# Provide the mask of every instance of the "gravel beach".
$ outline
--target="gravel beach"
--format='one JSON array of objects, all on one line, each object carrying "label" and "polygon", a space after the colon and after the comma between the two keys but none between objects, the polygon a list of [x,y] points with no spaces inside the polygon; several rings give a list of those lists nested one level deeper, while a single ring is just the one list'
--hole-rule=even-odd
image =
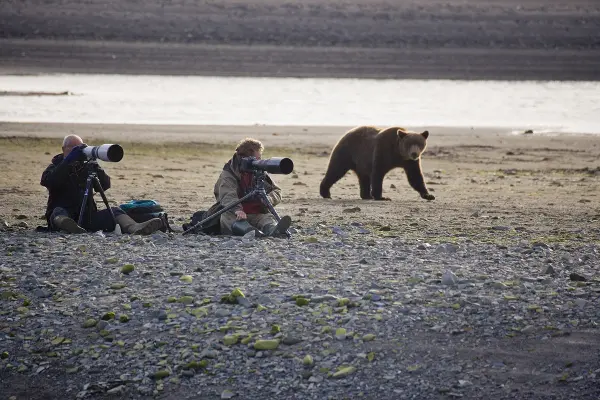
[{"label": "gravel beach", "polygon": [[[302,399],[599,399],[600,391],[600,136],[517,134],[494,128],[406,127],[431,130],[422,162],[426,184],[437,199],[428,203],[410,188],[402,171],[392,171],[383,182],[388,202],[360,201],[356,176],[349,174],[332,187],[332,200],[320,199],[318,189],[332,147],[349,127],[231,126],[185,126],[16,123],[0,123],[0,399]],[[311,77],[584,80],[600,80],[600,3],[590,0],[563,2],[534,0],[472,1],[275,1],[143,1],[3,0],[0,4],[0,74],[77,73]],[[273,176],[284,194],[278,213],[292,216],[292,239],[233,238],[159,233],[145,237],[103,233],[76,235],[34,232],[43,221],[47,193],[39,179],[66,134],[79,134],[89,143],[121,143],[126,155],[120,163],[101,163],[114,182],[107,195],[112,206],[143,197],[160,201],[178,231],[194,212],[213,204],[212,186],[238,140],[249,135],[265,143],[265,157],[288,156],[296,163],[293,174]]]},{"label": "gravel beach", "polygon": [[[451,130],[432,131],[423,161],[426,182],[437,198],[426,203],[408,185],[401,171],[393,171],[384,182],[384,192],[392,202],[359,201],[357,179],[349,174],[332,188],[333,200],[318,198],[318,184],[326,167],[328,153],[343,128],[229,127],[143,127],[54,124],[1,124],[3,183],[0,214],[5,225],[0,235],[0,313],[0,381],[7,398],[240,398],[247,399],[402,398],[597,399],[600,373],[598,317],[600,241],[599,138],[595,136],[557,136],[494,134],[493,130],[461,134]],[[121,163],[103,163],[114,181],[107,195],[113,205],[135,198],[156,198],[165,207],[175,228],[188,221],[191,213],[212,204],[212,185],[238,137],[223,141],[224,131],[262,139],[267,149],[265,156],[291,156],[296,164],[294,174],[274,176],[285,196],[278,212],[292,216],[294,232],[291,240],[192,236],[159,233],[149,237],[108,234],[67,235],[32,232],[44,210],[45,194],[38,178],[66,131],[98,140],[120,138],[127,152]],[[156,141],[155,134],[173,138],[196,131],[198,141]],[[41,127],[55,138],[33,138]]]}]

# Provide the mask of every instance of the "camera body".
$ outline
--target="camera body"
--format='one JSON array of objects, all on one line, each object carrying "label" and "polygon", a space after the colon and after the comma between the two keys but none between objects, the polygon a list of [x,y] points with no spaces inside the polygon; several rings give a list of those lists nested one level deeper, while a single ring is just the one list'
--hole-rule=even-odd
[{"label": "camera body", "polygon": [[105,144],[98,146],[87,146],[82,149],[83,154],[85,155],[88,160],[99,159],[103,161],[110,162],[118,162],[122,160],[124,153],[122,146],[115,144]]},{"label": "camera body", "polygon": [[240,171],[251,172],[262,171],[274,174],[288,174],[292,172],[294,167],[293,161],[289,158],[283,157],[274,157],[267,159],[259,160],[254,157],[242,157],[240,164]]}]

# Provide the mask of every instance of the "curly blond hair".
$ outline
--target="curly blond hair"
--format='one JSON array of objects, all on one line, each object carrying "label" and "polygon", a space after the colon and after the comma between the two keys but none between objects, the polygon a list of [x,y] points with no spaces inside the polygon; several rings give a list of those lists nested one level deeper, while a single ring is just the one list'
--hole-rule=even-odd
[{"label": "curly blond hair", "polygon": [[256,152],[263,152],[264,148],[261,142],[255,139],[251,138],[246,138],[240,141],[236,148],[236,152],[239,156],[243,157],[247,157],[251,156]]}]

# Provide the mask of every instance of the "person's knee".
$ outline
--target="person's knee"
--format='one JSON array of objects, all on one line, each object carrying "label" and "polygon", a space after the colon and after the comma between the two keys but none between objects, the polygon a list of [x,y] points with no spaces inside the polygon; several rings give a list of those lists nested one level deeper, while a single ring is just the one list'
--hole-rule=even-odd
[{"label": "person's knee", "polygon": [[111,207],[111,209],[115,217],[117,217],[119,215],[127,214],[119,207]]},{"label": "person's knee", "polygon": [[55,207],[57,208],[54,208],[51,214],[51,219],[55,218],[56,216],[63,215],[67,216],[69,215],[68,211],[64,208],[60,207]]}]

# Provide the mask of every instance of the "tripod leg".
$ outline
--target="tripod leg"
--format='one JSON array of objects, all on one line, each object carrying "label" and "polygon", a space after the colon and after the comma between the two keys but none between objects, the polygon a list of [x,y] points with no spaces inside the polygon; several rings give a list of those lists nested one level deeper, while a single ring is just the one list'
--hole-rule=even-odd
[{"label": "tripod leg", "polygon": [[82,202],[77,225],[82,226],[85,208],[87,207],[87,204],[89,197],[90,190],[92,190],[92,176],[88,176],[86,183],[86,185],[84,195]]},{"label": "tripod leg", "polygon": [[196,224],[185,231],[181,234],[186,234],[190,232],[194,232],[198,229],[202,227],[203,224],[230,210],[230,209],[251,197],[257,193],[251,192],[246,195],[240,199],[228,205],[218,212],[200,221]]},{"label": "tripod leg", "polygon": [[[279,222],[282,220],[270,202],[264,190],[258,192],[263,202],[274,217]],[[291,238],[291,234],[288,229],[287,231],[286,229],[285,233],[288,238]]]},{"label": "tripod leg", "polygon": [[106,207],[109,211],[116,228],[117,222],[115,216],[112,209],[109,204],[107,198],[98,178],[95,176],[94,178],[93,176],[94,182],[97,188],[97,192],[99,192]]}]

